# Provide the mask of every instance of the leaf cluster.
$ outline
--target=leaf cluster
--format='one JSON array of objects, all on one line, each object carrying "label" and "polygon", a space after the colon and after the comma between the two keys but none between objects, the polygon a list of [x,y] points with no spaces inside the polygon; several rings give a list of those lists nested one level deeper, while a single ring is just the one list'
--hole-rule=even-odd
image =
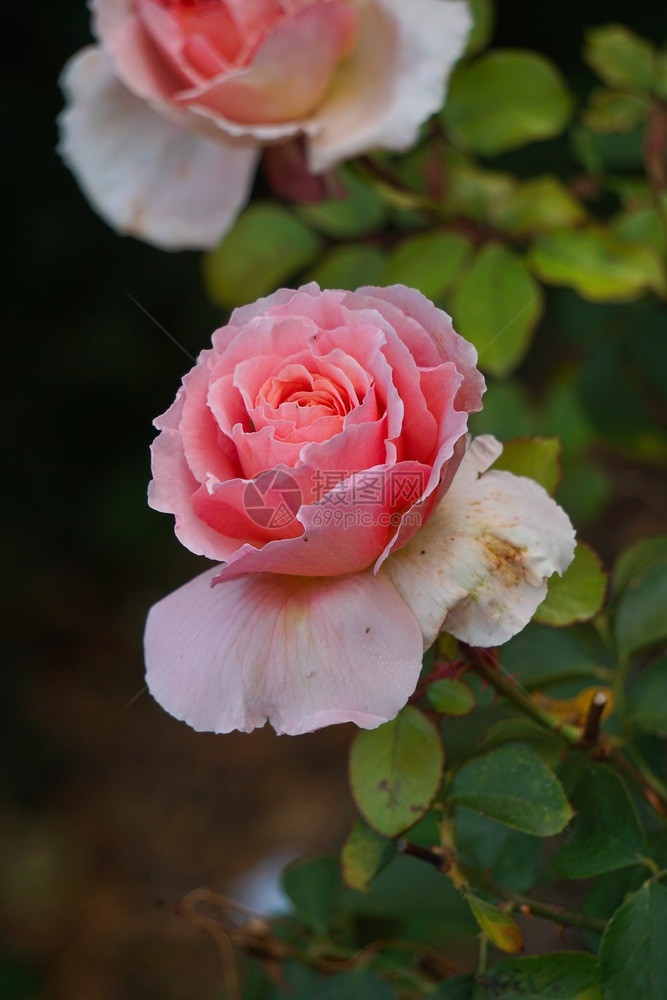
[{"label": "leaf cluster", "polygon": [[[429,655],[412,703],[384,727],[355,735],[350,752],[350,787],[359,815],[338,857],[306,858],[287,869],[284,885],[293,911],[271,925],[284,960],[256,948],[246,970],[244,1000],[319,997],[397,998],[615,1000],[659,1000],[667,988],[667,829],[667,787],[663,783],[667,711],[667,535],[631,545],[616,561],[609,580],[593,548],[581,541],[569,571],[554,580],[531,625],[499,651],[471,650],[445,635]],[[278,202],[266,188],[204,265],[211,300],[227,310],[298,279],[344,289],[398,282],[415,287],[454,316],[456,329],[476,346],[488,384],[484,410],[470,421],[473,433],[492,432],[506,443],[497,467],[536,479],[567,508],[579,528],[599,517],[614,495],[608,455],[660,468],[667,458],[667,353],[664,349],[664,301],[667,296],[667,52],[616,24],[589,30],[582,55],[593,81],[583,99],[569,88],[556,66],[539,54],[514,48],[487,50],[495,16],[491,0],[470,0],[475,22],[467,54],[454,72],[445,107],[425,126],[417,148],[404,155],[374,154],[347,164],[337,174],[343,196],[308,205]],[[547,953],[520,955],[539,920],[551,927]],[[566,951],[557,935],[566,928]]]}]

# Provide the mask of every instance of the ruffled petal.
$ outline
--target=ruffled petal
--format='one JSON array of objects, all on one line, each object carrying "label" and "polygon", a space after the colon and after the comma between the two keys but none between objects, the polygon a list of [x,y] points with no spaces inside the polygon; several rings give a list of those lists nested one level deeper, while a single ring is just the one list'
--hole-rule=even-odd
[{"label": "ruffled petal", "polygon": [[193,497],[200,486],[187,463],[180,434],[176,429],[166,428],[157,437],[151,447],[153,476],[148,489],[148,503],[154,510],[175,515],[175,534],[184,546],[194,553],[218,560],[230,558],[238,547],[238,540],[232,539],[213,529],[197,515],[193,506]]},{"label": "ruffled petal", "polygon": [[414,690],[421,668],[421,637],[418,623],[388,579],[368,572],[330,579],[307,580],[270,575],[252,576],[210,587],[217,570],[211,568],[155,605],[149,613],[145,635],[147,684],[154,697],[168,712],[200,731],[228,732],[235,729],[249,731],[269,720],[279,733],[300,734],[335,723],[352,722],[363,728],[374,728],[394,717]]},{"label": "ruffled petal", "polygon": [[382,303],[386,317],[393,325],[420,367],[433,367],[445,360],[453,363],[462,377],[462,383],[456,397],[456,406],[468,412],[476,412],[482,408],[482,396],[486,388],[484,378],[477,368],[477,352],[473,345],[454,331],[451,318],[417,290],[400,284],[385,287],[362,287],[352,294],[355,298],[362,296],[371,303],[375,300]]},{"label": "ruffled petal", "polygon": [[575,533],[566,514],[535,481],[497,470],[485,471],[503,448],[490,435],[476,439],[469,447],[450,488],[424,527],[402,548],[386,561],[380,572],[388,575],[421,624],[425,647],[431,644],[441,628],[470,644],[480,646],[500,645],[524,628],[547,593],[546,580],[555,572],[562,574],[574,557]]},{"label": "ruffled petal", "polygon": [[416,142],[419,126],[442,106],[447,79],[456,60],[462,55],[471,24],[467,4],[445,0],[369,0],[359,11],[360,22],[357,46],[337,76],[332,91],[310,122],[318,128],[309,139],[309,158],[311,170],[319,174],[345,159],[375,148],[404,150]]},{"label": "ruffled petal", "polygon": [[91,0],[90,4],[93,17],[93,32],[104,50],[112,58],[116,72],[126,86],[139,97],[151,101],[169,101],[172,93],[180,86],[180,79],[170,69],[149,38],[137,13],[135,0]]},{"label": "ruffled petal", "polygon": [[166,249],[213,248],[246,202],[258,156],[257,146],[207,139],[162,117],[127,90],[114,74],[111,62],[99,48],[89,47],[73,58],[64,70],[63,85],[69,104],[60,118],[62,134],[60,152],[98,213],[116,229]]},{"label": "ruffled petal", "polygon": [[306,118],[320,103],[329,85],[333,71],[354,37],[357,20],[353,8],[341,0],[317,0],[278,25],[259,48],[249,66],[223,73],[219,78],[180,93],[177,99],[241,126],[282,124]]}]

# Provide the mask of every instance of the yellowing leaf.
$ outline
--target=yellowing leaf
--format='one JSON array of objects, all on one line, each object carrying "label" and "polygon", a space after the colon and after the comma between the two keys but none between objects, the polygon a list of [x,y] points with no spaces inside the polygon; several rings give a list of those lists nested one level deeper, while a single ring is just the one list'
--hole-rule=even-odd
[{"label": "yellowing leaf", "polygon": [[665,289],[665,277],[663,263],[653,250],[640,244],[623,242],[606,230],[591,227],[587,229],[566,229],[539,237],[534,244],[528,256],[528,262],[537,276],[547,283],[571,287],[587,300],[598,302],[626,301],[636,298],[649,288],[663,293]]},{"label": "yellowing leaf", "polygon": [[373,879],[392,859],[395,853],[395,844],[381,836],[358,820],[354,825],[341,851],[341,867],[344,884],[348,887],[364,893],[369,893]]},{"label": "yellowing leaf", "polygon": [[606,698],[606,703],[601,715],[602,721],[610,716],[614,709],[614,700],[611,688],[597,685],[586,688],[570,699],[555,699],[541,692],[535,692],[533,696],[539,704],[557,718],[574,725],[583,725],[587,717],[594,698],[597,694],[602,693]]},{"label": "yellowing leaf", "polygon": [[472,894],[467,894],[466,899],[476,921],[482,931],[496,947],[509,954],[515,954],[523,948],[523,941],[521,929],[509,915],[482,899]]},{"label": "yellowing leaf", "polygon": [[583,119],[585,125],[594,132],[604,133],[613,132],[627,132],[644,120],[650,108],[649,100],[639,95],[618,92],[600,88],[592,92],[588,108],[585,112]]},{"label": "yellowing leaf", "polygon": [[565,186],[556,177],[542,176],[520,184],[504,198],[497,199],[490,205],[490,217],[493,224],[499,228],[513,234],[528,232],[550,231],[578,224],[586,218],[586,212],[579,201],[571,195]]}]

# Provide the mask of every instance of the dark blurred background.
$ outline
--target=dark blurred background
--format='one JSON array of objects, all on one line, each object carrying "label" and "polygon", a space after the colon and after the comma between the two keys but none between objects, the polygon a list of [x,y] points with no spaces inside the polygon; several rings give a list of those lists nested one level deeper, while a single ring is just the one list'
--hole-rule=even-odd
[{"label": "dark blurred background", "polygon": [[[220,889],[268,852],[336,848],[352,815],[344,785],[349,726],[305,737],[278,739],[268,731],[219,737],[196,734],[161,711],[142,690],[141,632],[147,607],[203,567],[174,540],[170,518],[149,511],[145,499],[152,418],[168,406],[190,362],[128,297],[132,296],[195,355],[222,318],[203,296],[198,254],[167,254],[114,234],[95,216],[56,154],[56,118],[62,103],[56,80],[66,59],[90,39],[84,0],[38,1],[4,10],[2,189],[5,213],[3,438],[5,469],[0,532],[4,554],[5,663],[1,729],[6,759],[0,827],[0,999],[43,998],[79,1000],[206,1000],[220,995],[219,956],[204,932],[167,913],[160,903],[204,884]],[[656,0],[564,0],[556,5],[500,0],[494,45],[535,48],[553,58],[576,85],[589,81],[579,59],[584,27],[616,20],[651,38],[666,17]],[[588,531],[608,562],[620,544],[656,527],[640,505],[627,501],[613,506],[603,528]],[[539,364],[539,343],[525,363],[529,372]]]}]

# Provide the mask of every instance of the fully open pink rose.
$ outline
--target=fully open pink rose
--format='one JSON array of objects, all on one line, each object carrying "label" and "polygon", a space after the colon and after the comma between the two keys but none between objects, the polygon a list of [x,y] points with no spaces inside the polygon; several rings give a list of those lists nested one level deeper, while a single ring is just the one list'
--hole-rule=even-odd
[{"label": "fully open pink rose", "polygon": [[323,292],[313,283],[296,291],[284,290],[236,312],[187,375],[172,407],[158,420],[149,501],[155,508],[175,515],[177,537],[193,551],[221,562],[152,608],[145,637],[148,686],[162,706],[200,730],[250,730],[269,719],[279,732],[297,733],[348,720],[370,729],[395,716],[416,686],[423,652],[442,626],[469,642],[486,646],[503,642],[525,625],[546,593],[546,577],[570,564],[575,538],[566,515],[536,483],[504,472],[486,471],[502,450],[492,438],[480,438],[466,448],[467,414],[480,409],[484,386],[474,348],[453,331],[449,317],[414,290],[399,286]]},{"label": "fully open pink rose", "polygon": [[166,248],[211,247],[221,238],[246,200],[262,145],[305,135],[310,172],[318,174],[347,158],[374,148],[404,149],[414,143],[420,124],[441,106],[448,74],[463,50],[470,25],[467,5],[453,0],[92,0],[93,26],[99,44],[83,50],[67,65],[63,81],[69,104],[62,117],[62,152],[96,209],[116,228]]}]

